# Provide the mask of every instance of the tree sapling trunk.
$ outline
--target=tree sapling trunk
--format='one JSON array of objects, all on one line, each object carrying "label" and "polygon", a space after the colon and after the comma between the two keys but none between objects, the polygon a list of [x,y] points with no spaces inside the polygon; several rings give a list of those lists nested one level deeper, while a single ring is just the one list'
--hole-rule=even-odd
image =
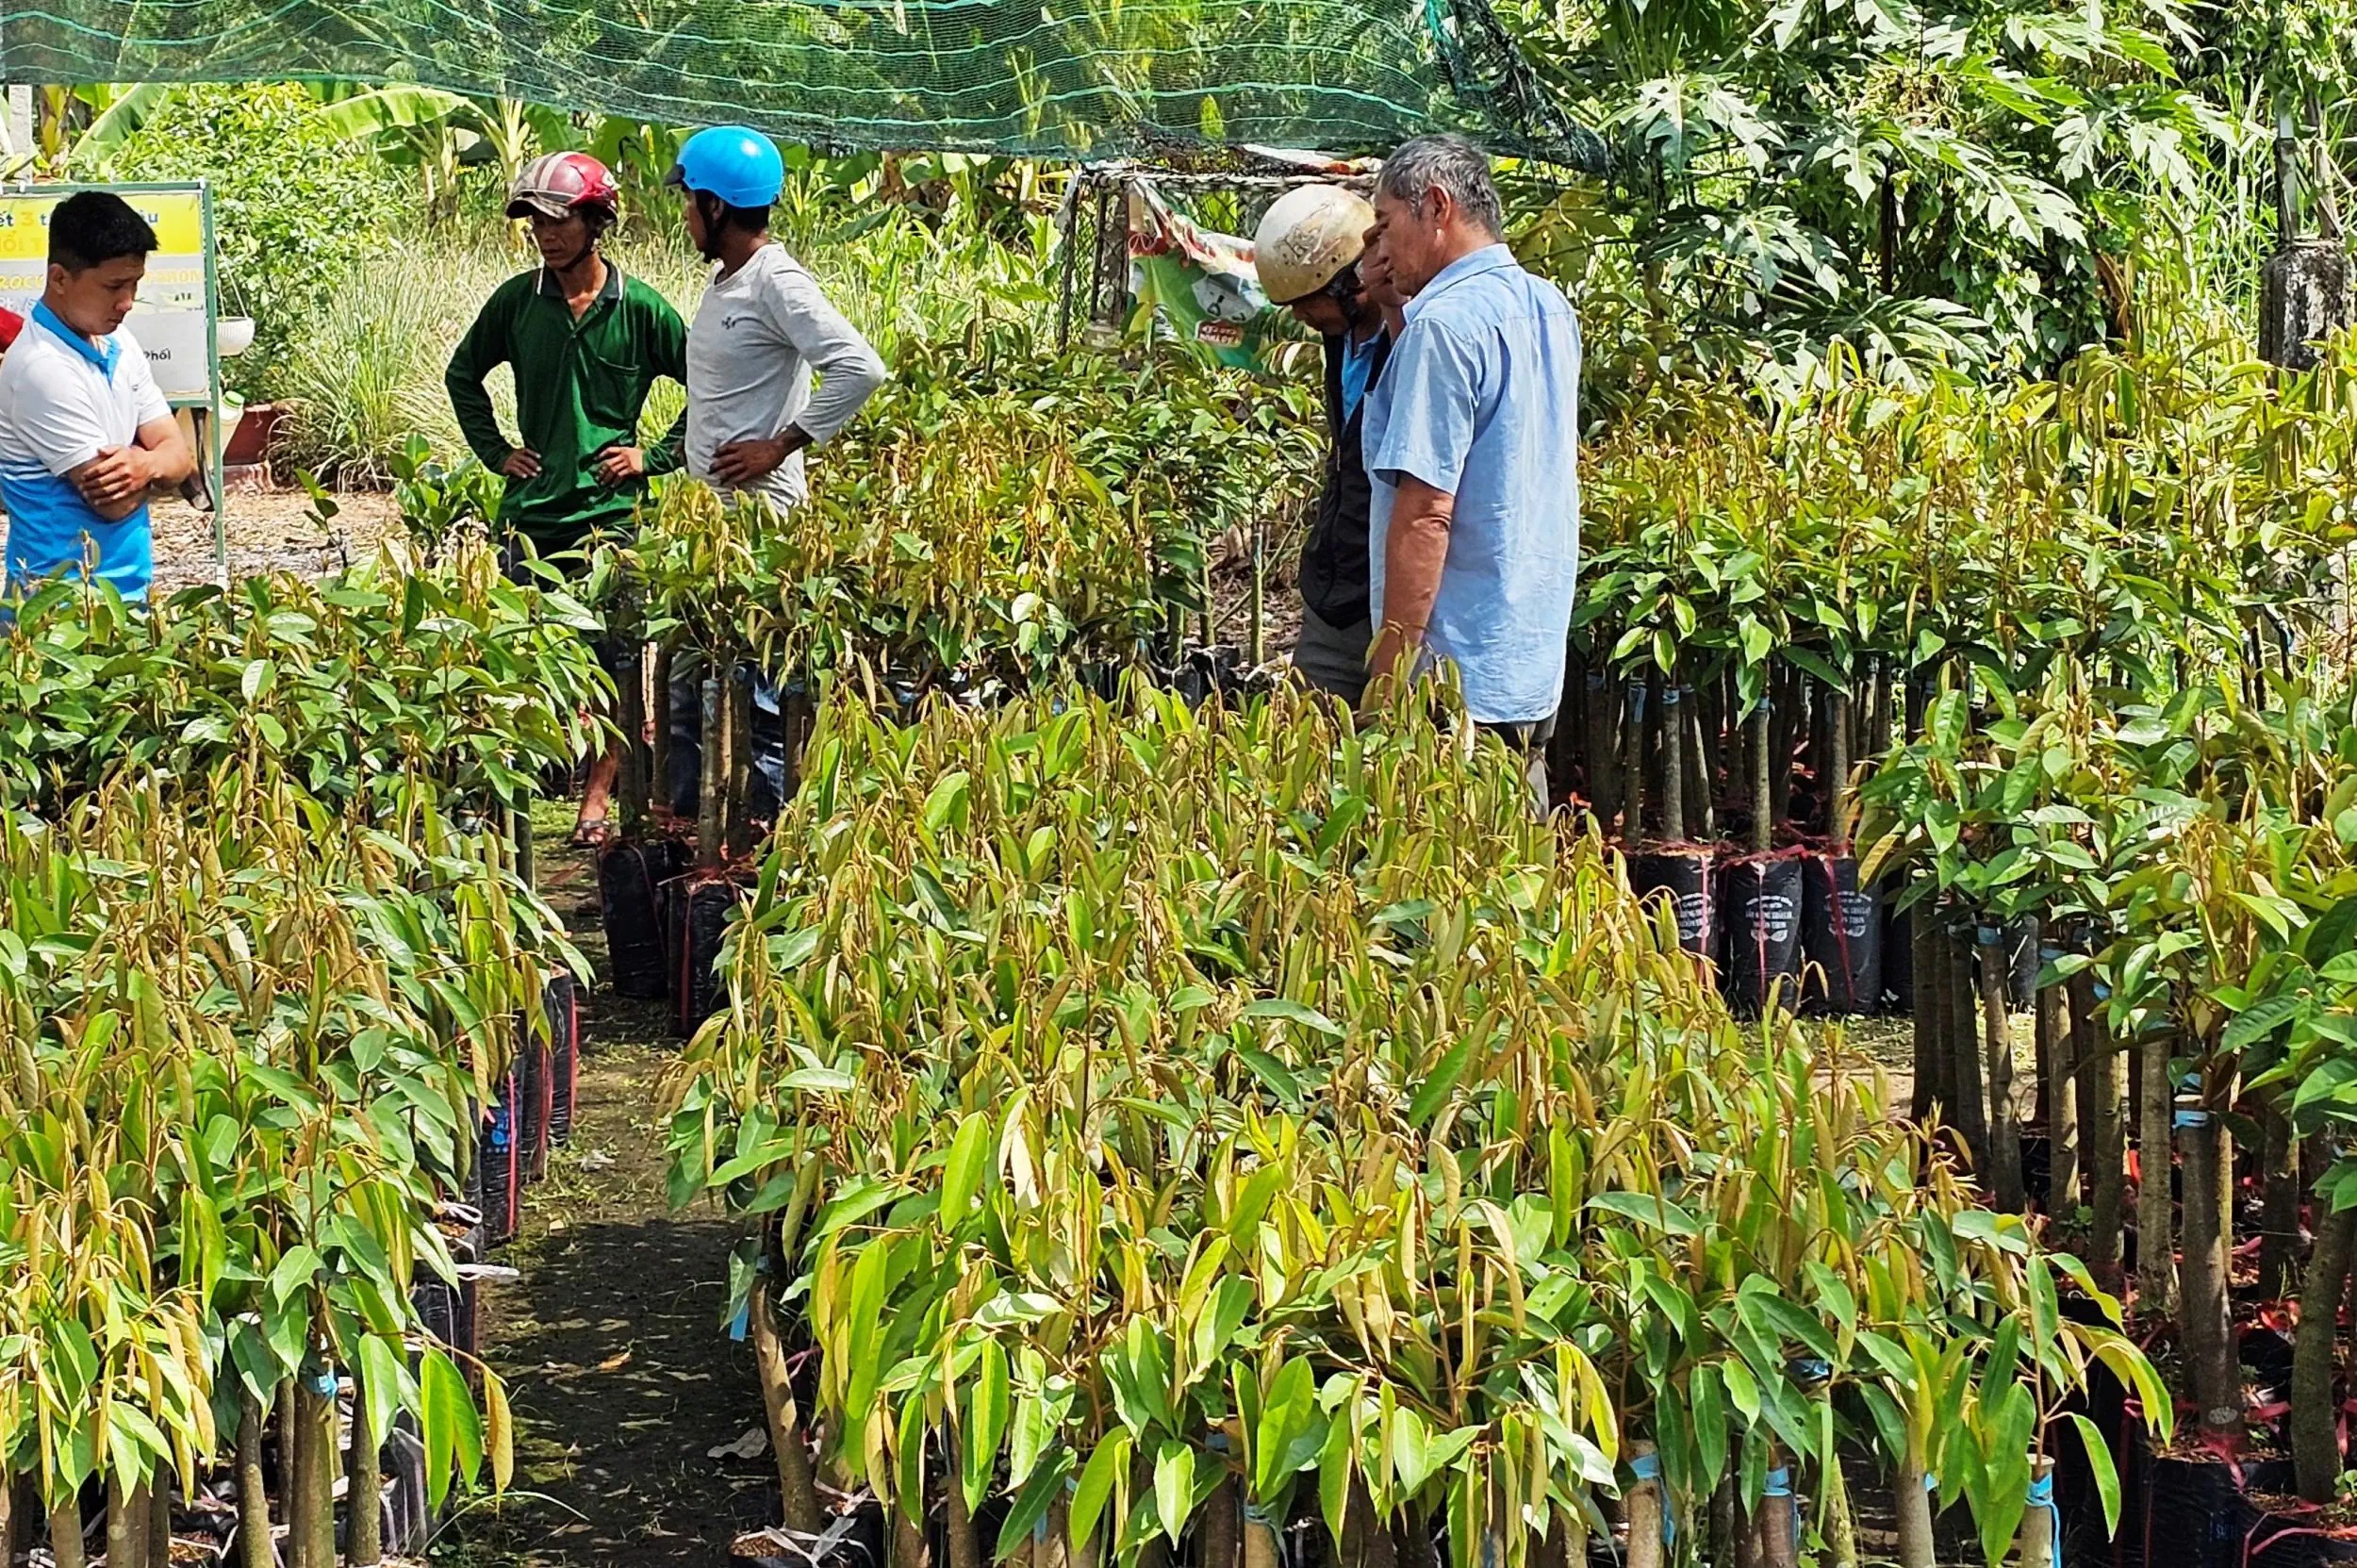
[{"label": "tree sapling trunk", "polygon": [[2064,987],[2053,985],[2041,988],[2036,996],[2036,1016],[2046,1074],[2047,1121],[2051,1156],[2047,1198],[2048,1212],[2058,1215],[2074,1214],[2079,1205],[2082,1135],[2078,1092],[2078,1063]]},{"label": "tree sapling trunk", "polygon": [[1773,848],[1774,815],[1771,785],[1771,713],[1765,695],[1747,719],[1749,784],[1752,819],[1749,847],[1754,853],[1765,853]]},{"label": "tree sapling trunk", "polygon": [[1910,1118],[1920,1124],[1928,1120],[1937,1107],[1946,1112],[1945,1060],[1941,1034],[1943,1019],[1939,992],[1940,967],[1936,962],[1931,904],[1918,903],[1908,923],[1913,985],[1912,1010],[1913,1076],[1910,1099]]},{"label": "tree sapling trunk", "polygon": [[[1625,1496],[1625,1514],[1628,1529],[1627,1568],[1663,1568],[1662,1513],[1664,1503],[1658,1479],[1651,1476],[1634,1481]],[[1640,1441],[1631,1444],[1632,1461],[1652,1460],[1656,1451],[1653,1444]]]},{"label": "tree sapling trunk", "polygon": [[2200,1411],[2203,1435],[2225,1453],[2238,1453],[2243,1444],[2245,1425],[2242,1379],[2230,1317],[2228,1262],[2232,1246],[2231,1215],[2232,1139],[2219,1119],[2205,1107],[2188,1111],[2183,1134],[2184,1170],[2181,1333],[2190,1363],[2191,1391]]},{"label": "tree sapling trunk", "polygon": [[1899,1568],[1937,1568],[1937,1549],[1933,1527],[1932,1495],[1922,1465],[1918,1461],[1904,1461],[1898,1466],[1893,1498]]},{"label": "tree sapling trunk", "polygon": [[2278,1100],[2271,1098],[2261,1111],[2262,1147],[2263,1225],[2259,1254],[2258,1286],[2261,1296],[2269,1301],[2287,1299],[2295,1286],[2301,1194],[2299,1144]]},{"label": "tree sapling trunk", "polygon": [[1619,682],[1603,671],[1591,671],[1589,677],[1587,710],[1587,761],[1591,804],[1602,833],[1611,835],[1620,808],[1618,741]]},{"label": "tree sapling trunk", "polygon": [[2334,1502],[2343,1464],[2339,1440],[2339,1410],[2333,1397],[2339,1311],[2357,1230],[2357,1208],[2325,1213],[2319,1219],[2301,1293],[2299,1320],[2294,1337],[2290,1390],[2290,1436],[2299,1493],[2304,1500],[2320,1505]]},{"label": "tree sapling trunk", "polygon": [[2101,1287],[2116,1295],[2123,1290],[2123,1213],[2125,1197],[2125,1135],[2119,1078],[2121,1058],[2102,1017],[2095,995],[2093,972],[2084,969],[2070,976],[2066,986],[2078,1073],[2082,1135],[2089,1179],[2091,1210],[2087,1264]]},{"label": "tree sapling trunk", "polygon": [[1989,1110],[1989,1178],[1999,1208],[2016,1213],[2026,1208],[2013,1084],[2013,1045],[2008,1010],[2009,973],[2002,929],[1985,925],[1979,929],[1977,946],[1979,961],[1982,1019],[1986,1052]]},{"label": "tree sapling trunk", "polygon": [[1644,841],[1645,833],[1647,757],[1646,745],[1649,687],[1645,682],[1632,680],[1626,684],[1627,702],[1620,772],[1624,801],[1624,837],[1630,845]]},{"label": "tree sapling trunk", "polygon": [[240,1387],[239,1419],[236,1434],[237,1494],[239,1518],[239,1529],[240,1568],[273,1568],[276,1560],[272,1544],[268,1486],[263,1458],[264,1429],[267,1418],[267,1409],[250,1389]]},{"label": "tree sapling trunk", "polygon": [[2137,1312],[2144,1323],[2156,1324],[2174,1314],[2176,1291],[2175,1242],[2171,1194],[2173,1095],[2168,1043],[2165,1037],[2148,1038],[2138,1046],[2139,1175],[2137,1197]]},{"label": "tree sapling trunk", "polygon": [[382,1513],[381,1435],[372,1430],[368,1406],[368,1391],[355,1366],[347,1457],[347,1560],[352,1568],[374,1568],[382,1560]]},{"label": "tree sapling trunk", "polygon": [[1702,703],[1694,700],[1696,694],[1689,691],[1682,702],[1686,738],[1684,747],[1687,815],[1683,832],[1688,840],[1706,843],[1716,838],[1714,793],[1716,786],[1714,751],[1705,739],[1706,726]]},{"label": "tree sapling trunk", "polygon": [[334,1568],[336,1560],[333,1469],[337,1419],[333,1382],[321,1393],[306,1374],[298,1379],[294,1396],[295,1485],[288,1509],[292,1568]]},{"label": "tree sapling trunk", "polygon": [[[2021,1568],[2060,1568],[2055,1552],[2056,1516],[2046,1507],[2032,1507],[2025,1510],[2018,1529],[2015,1553]],[[2042,1482],[2051,1485],[2054,1466],[2052,1460],[2040,1457],[2032,1461],[2033,1486]]]},{"label": "tree sapling trunk", "polygon": [[1955,1102],[1951,1114],[1983,1180],[1992,1180],[1991,1108],[1985,1094],[1984,1057],[1980,1040],[1978,990],[1971,929],[1948,929],[1942,940],[1946,972],[1944,990],[1948,1021],[1948,1043]]},{"label": "tree sapling trunk", "polygon": [[150,1511],[146,1541],[149,1561],[153,1568],[171,1568],[173,1475],[169,1468],[159,1464],[148,1487]]},{"label": "tree sapling trunk", "polygon": [[1662,799],[1660,807],[1661,837],[1668,841],[1680,841],[1687,836],[1685,735],[1686,718],[1680,688],[1673,683],[1664,688],[1660,712]]},{"label": "tree sapling trunk", "polygon": [[1823,761],[1825,818],[1823,828],[1829,847],[1838,854],[1848,846],[1847,825],[1849,817],[1851,757],[1851,698],[1846,690],[1831,689],[1826,696],[1828,750]]},{"label": "tree sapling trunk", "polygon": [[145,1481],[126,1485],[121,1474],[111,1473],[107,1477],[107,1503],[106,1527],[107,1565],[112,1568],[123,1563],[143,1568],[147,1559],[147,1539],[150,1508]]},{"label": "tree sapling trunk", "polygon": [[52,1505],[49,1516],[49,1545],[56,1568],[86,1568],[82,1514],[78,1495],[72,1495]]},{"label": "tree sapling trunk", "polygon": [[717,871],[723,863],[725,849],[725,716],[728,710],[714,662],[708,659],[701,685],[701,734],[698,826],[699,866],[707,872]]}]

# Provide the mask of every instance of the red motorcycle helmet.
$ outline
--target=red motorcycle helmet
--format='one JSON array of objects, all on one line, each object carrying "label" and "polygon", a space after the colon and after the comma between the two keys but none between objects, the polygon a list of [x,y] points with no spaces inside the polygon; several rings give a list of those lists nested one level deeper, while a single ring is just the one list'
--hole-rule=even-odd
[{"label": "red motorcycle helmet", "polygon": [[536,214],[560,220],[582,209],[599,209],[610,219],[618,207],[618,190],[612,174],[601,161],[585,153],[565,152],[543,156],[531,161],[519,173],[511,187],[505,216],[515,220]]}]

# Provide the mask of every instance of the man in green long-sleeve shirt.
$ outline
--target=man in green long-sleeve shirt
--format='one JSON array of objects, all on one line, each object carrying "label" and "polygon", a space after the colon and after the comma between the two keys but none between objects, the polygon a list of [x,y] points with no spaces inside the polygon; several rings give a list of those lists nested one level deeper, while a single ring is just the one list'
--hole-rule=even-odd
[{"label": "man in green long-sleeve shirt", "polygon": [[[676,311],[654,290],[604,258],[599,242],[617,216],[617,188],[608,171],[586,154],[563,153],[536,159],[520,173],[512,188],[508,216],[529,220],[543,264],[497,289],[452,356],[445,381],[461,429],[478,459],[507,478],[498,520],[513,573],[526,540],[539,555],[579,550],[601,533],[626,527],[650,476],[677,470],[683,420],[653,449],[639,447],[638,426],[648,395],[659,376],[685,385],[685,329]],[[619,751],[611,745],[590,768],[574,839],[585,845],[602,841]],[[513,366],[519,438],[511,441],[501,428],[484,379],[503,362]]]}]

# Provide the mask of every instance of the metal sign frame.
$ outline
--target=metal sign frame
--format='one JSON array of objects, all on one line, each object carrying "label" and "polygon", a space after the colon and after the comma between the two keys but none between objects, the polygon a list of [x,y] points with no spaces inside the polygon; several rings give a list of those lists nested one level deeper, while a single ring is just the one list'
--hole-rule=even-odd
[{"label": "metal sign frame", "polygon": [[220,300],[215,215],[209,182],[201,179],[186,181],[104,183],[75,182],[0,182],[0,198],[62,199],[83,191],[101,190],[126,197],[194,194],[198,199],[205,289],[206,393],[202,399],[188,396],[167,397],[170,406],[200,415],[206,458],[203,465],[213,515],[217,577],[226,586],[228,569],[225,519],[225,489],[223,468],[224,446],[221,415],[223,392],[219,338]]}]

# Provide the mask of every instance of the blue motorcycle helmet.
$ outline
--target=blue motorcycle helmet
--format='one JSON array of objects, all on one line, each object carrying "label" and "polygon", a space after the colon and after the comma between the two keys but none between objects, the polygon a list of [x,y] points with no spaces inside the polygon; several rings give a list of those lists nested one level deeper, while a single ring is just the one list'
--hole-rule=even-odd
[{"label": "blue motorcycle helmet", "polygon": [[760,210],[775,203],[783,188],[784,172],[782,157],[768,137],[743,125],[711,127],[694,134],[684,146],[665,183],[687,191],[708,194],[733,208]]}]

